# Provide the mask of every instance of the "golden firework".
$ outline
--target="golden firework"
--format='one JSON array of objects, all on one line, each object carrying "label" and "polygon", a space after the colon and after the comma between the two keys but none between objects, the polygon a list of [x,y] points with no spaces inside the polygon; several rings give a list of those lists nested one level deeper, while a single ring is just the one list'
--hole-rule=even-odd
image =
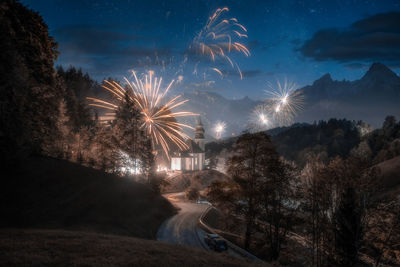
[{"label": "golden firework", "polygon": [[[207,56],[213,61],[220,59],[226,60],[230,64],[232,68],[236,68],[239,73],[241,80],[243,77],[242,73],[237,63],[233,61],[229,54],[235,51],[243,54],[246,56],[250,56],[250,50],[242,43],[237,39],[247,38],[247,30],[243,25],[239,24],[237,18],[223,18],[223,14],[229,11],[227,7],[216,9],[211,17],[209,17],[206,24],[194,39],[190,48],[193,51],[198,54]],[[217,73],[222,76],[222,71],[217,68],[211,68]]]},{"label": "golden firework", "polygon": [[[174,143],[181,150],[188,148],[184,140],[189,138],[182,129],[186,128],[194,130],[191,126],[177,121],[176,118],[190,116],[195,116],[199,115],[188,111],[173,111],[184,104],[189,100],[182,100],[181,95],[179,95],[167,100],[167,95],[175,80],[172,80],[166,88],[162,87],[162,77],[155,77],[153,71],[149,71],[140,80],[137,76],[135,71],[132,72],[134,80],[130,81],[125,77],[126,87],[121,86],[118,82],[105,80],[102,87],[109,92],[119,101],[125,101],[126,96],[136,104],[141,113],[143,122],[141,126],[152,140],[153,148],[160,144],[167,157],[169,157],[170,143]],[[99,120],[108,121],[115,118],[116,112],[118,109],[118,105],[102,99],[88,97],[89,105],[107,109],[113,111],[104,114]]]}]

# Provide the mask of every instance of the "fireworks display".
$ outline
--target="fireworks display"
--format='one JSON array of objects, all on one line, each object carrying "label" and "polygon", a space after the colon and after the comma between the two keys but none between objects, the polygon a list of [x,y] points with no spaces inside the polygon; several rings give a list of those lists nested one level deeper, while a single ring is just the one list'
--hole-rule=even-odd
[{"label": "fireworks display", "polygon": [[249,126],[251,130],[256,132],[268,129],[272,124],[270,117],[269,110],[267,106],[263,104],[256,106],[253,111],[250,118],[250,122]]},{"label": "fireworks display", "polygon": [[[243,25],[239,24],[237,18],[224,18],[224,15],[230,10],[226,7],[217,9],[210,17],[205,25],[194,39],[190,48],[193,51],[197,54],[206,56],[213,62],[222,60],[229,63],[230,67],[237,69],[241,79],[244,78],[238,64],[228,55],[231,53],[236,51],[245,55],[246,56],[250,56],[250,51],[244,44],[240,42],[240,39],[247,38],[247,30]],[[212,70],[222,76],[223,72],[219,69],[213,66]],[[196,69],[193,73],[197,73]]]},{"label": "fireworks display", "polygon": [[[143,117],[143,127],[152,140],[153,148],[161,146],[168,158],[171,144],[175,144],[180,149],[188,148],[185,141],[188,137],[182,129],[186,128],[193,129],[190,125],[176,121],[176,118],[199,115],[188,111],[175,112],[174,109],[183,105],[188,100],[183,100],[180,95],[167,100],[167,94],[175,81],[173,79],[166,87],[162,87],[162,78],[153,76],[155,72],[151,71],[139,77],[133,70],[132,75],[132,82],[125,78],[124,87],[113,81],[105,81],[103,88],[111,93],[119,101],[125,101],[126,93],[135,102]],[[208,19],[206,23],[193,40],[189,50],[195,54],[208,58],[207,69],[222,77],[227,70],[222,70],[215,66],[214,62],[218,64],[224,62],[237,71],[242,80],[243,76],[239,66],[232,58],[233,52],[250,57],[250,50],[240,41],[247,38],[247,29],[235,18],[227,17],[229,9],[225,7],[216,10]],[[302,109],[304,102],[302,93],[296,89],[296,85],[286,81],[282,83],[278,81],[276,85],[269,84],[270,89],[266,91],[267,95],[265,102],[254,109],[250,119],[252,127],[257,130],[265,130],[273,127],[291,124],[298,111]],[[91,101],[90,105],[107,109],[112,111],[104,114],[100,119],[104,121],[109,121],[115,118],[115,112],[118,108],[117,104],[97,98],[87,98]],[[215,124],[213,130],[217,139],[222,137],[226,129],[226,123],[220,121]],[[188,59],[186,54],[183,61],[179,66],[179,70],[174,74],[177,76],[176,85],[184,81],[183,68]],[[199,60],[195,65],[194,75],[198,75],[197,69],[201,64]],[[204,80],[207,76],[204,71]],[[166,65],[162,63],[163,69]]]},{"label": "fireworks display", "polygon": [[304,101],[304,96],[302,91],[296,90],[296,84],[286,81],[282,83],[278,81],[275,86],[269,82],[269,90],[266,90],[267,97],[264,103],[255,107],[251,115],[250,120],[251,122],[249,126],[253,131],[260,131],[280,126],[285,126],[291,124],[298,113],[303,109]]},{"label": "fireworks display", "polygon": [[[197,114],[187,111],[174,112],[174,109],[181,106],[189,100],[181,100],[181,95],[179,95],[167,100],[167,94],[174,82],[174,79],[164,89],[162,86],[162,77],[155,77],[153,71],[150,71],[140,79],[139,79],[134,71],[132,71],[133,81],[124,78],[126,84],[125,88],[115,81],[105,81],[103,88],[112,93],[115,98],[119,101],[125,101],[126,94],[137,105],[143,117],[143,124],[140,126],[145,129],[148,135],[152,139],[153,148],[160,144],[167,157],[169,157],[170,143],[174,143],[180,149],[187,149],[185,139],[189,138],[183,131],[184,128],[194,129],[191,126],[177,121],[176,118],[190,116],[197,116]],[[88,97],[89,105],[104,108],[112,111],[99,118],[101,120],[108,121],[114,118],[118,107],[116,104],[101,99]]]},{"label": "fireworks display", "polygon": [[227,123],[223,122],[220,121],[216,123],[214,127],[215,137],[216,139],[220,139],[224,133],[226,129],[226,124]]},{"label": "fireworks display", "polygon": [[286,80],[283,84],[278,81],[275,87],[271,82],[269,85],[270,89],[266,91],[267,97],[265,104],[266,104],[269,110],[269,113],[277,127],[287,125],[293,122],[294,117],[303,109],[304,101],[304,96],[301,90],[296,90],[296,84]]}]

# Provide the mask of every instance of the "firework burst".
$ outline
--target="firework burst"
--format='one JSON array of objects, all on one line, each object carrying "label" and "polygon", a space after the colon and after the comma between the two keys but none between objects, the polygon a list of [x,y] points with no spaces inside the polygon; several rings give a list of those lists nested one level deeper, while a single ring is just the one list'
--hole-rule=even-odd
[{"label": "firework burst", "polygon": [[275,86],[269,83],[270,90],[266,90],[267,98],[265,103],[268,107],[269,111],[268,113],[273,117],[275,123],[279,126],[287,125],[293,122],[294,117],[297,116],[298,112],[302,110],[304,105],[304,96],[302,91],[296,89],[296,84],[286,81],[282,84],[279,80]]},{"label": "firework burst", "polygon": [[[224,18],[224,14],[230,10],[226,7],[217,9],[207,21],[206,25],[205,25],[194,39],[189,49],[200,55],[207,56],[211,61],[221,60],[221,59],[229,63],[232,68],[236,68],[242,80],[243,76],[238,64],[229,56],[232,52],[238,52],[248,56],[250,55],[250,51],[244,44],[240,42],[240,39],[247,38],[247,30],[243,25],[239,24],[237,18]],[[222,72],[220,69],[213,67],[212,70],[221,76],[222,76]]]},{"label": "firework burst", "polygon": [[[187,111],[174,112],[174,109],[181,106],[189,100],[181,100],[181,95],[179,95],[167,100],[167,95],[175,80],[172,80],[166,88],[162,87],[162,77],[155,77],[153,71],[149,71],[141,80],[137,77],[136,72],[132,71],[133,81],[123,78],[126,83],[125,87],[114,81],[104,81],[103,88],[112,93],[115,98],[119,101],[125,101],[127,95],[130,100],[135,102],[141,113],[143,122],[141,126],[152,140],[153,148],[160,145],[168,158],[171,142],[177,146],[181,150],[188,148],[184,140],[189,138],[182,129],[186,128],[194,130],[191,126],[177,121],[175,118],[191,116],[197,116],[197,114]],[[114,119],[119,105],[101,99],[88,97],[90,105],[106,109],[112,111],[99,118],[100,120],[107,121]]]},{"label": "firework burst", "polygon": [[255,131],[255,132],[265,130],[269,128],[272,124],[271,118],[268,107],[264,104],[262,104],[255,107],[250,117],[250,125],[249,123],[250,130]]},{"label": "firework burst", "polygon": [[215,124],[214,128],[215,136],[216,139],[220,139],[224,133],[226,129],[226,123],[221,121],[219,121]]}]

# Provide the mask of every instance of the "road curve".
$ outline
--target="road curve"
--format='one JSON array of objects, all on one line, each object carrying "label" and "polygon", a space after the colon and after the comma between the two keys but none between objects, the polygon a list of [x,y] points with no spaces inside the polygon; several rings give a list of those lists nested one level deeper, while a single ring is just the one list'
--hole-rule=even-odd
[{"label": "road curve", "polygon": [[174,202],[174,205],[180,208],[179,213],[169,219],[162,224],[158,231],[157,236],[157,240],[166,242],[171,243],[186,245],[199,248],[207,249],[207,248],[203,240],[205,233],[203,230],[198,227],[198,222],[200,217],[209,205],[191,203],[187,202]]},{"label": "road curve", "polygon": [[[210,206],[206,204],[198,204],[190,202],[185,202],[183,191],[178,193],[174,193],[164,194],[165,197],[176,206],[179,210],[178,214],[166,220],[160,227],[157,233],[157,240],[160,241],[177,244],[190,246],[207,250],[209,250],[209,248],[205,242],[204,239],[206,232],[199,227],[199,220],[201,216],[207,209]],[[227,252],[223,252],[239,258],[243,258],[243,256],[231,248],[228,248]]]}]

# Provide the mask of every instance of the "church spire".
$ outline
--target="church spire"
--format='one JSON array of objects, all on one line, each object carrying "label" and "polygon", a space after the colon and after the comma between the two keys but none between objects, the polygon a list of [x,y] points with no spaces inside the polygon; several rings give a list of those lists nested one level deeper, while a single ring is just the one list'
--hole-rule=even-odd
[{"label": "church spire", "polygon": [[204,139],[204,131],[205,133],[201,120],[200,116],[197,121],[197,123],[195,131],[195,139]]}]

